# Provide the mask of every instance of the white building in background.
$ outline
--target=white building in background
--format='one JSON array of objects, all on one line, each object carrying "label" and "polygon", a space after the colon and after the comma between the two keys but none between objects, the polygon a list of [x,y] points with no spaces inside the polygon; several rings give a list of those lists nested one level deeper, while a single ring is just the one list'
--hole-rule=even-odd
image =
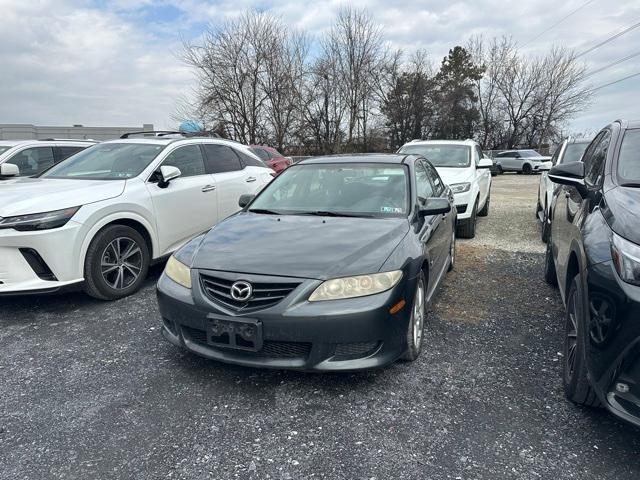
[{"label": "white building in background", "polygon": [[143,124],[142,126],[128,127],[86,127],[82,125],[64,126],[37,126],[30,124],[0,124],[0,140],[46,139],[51,138],[82,139],[91,139],[99,141],[109,140],[119,138],[123,133],[135,131],[151,131],[154,129],[153,124]]}]

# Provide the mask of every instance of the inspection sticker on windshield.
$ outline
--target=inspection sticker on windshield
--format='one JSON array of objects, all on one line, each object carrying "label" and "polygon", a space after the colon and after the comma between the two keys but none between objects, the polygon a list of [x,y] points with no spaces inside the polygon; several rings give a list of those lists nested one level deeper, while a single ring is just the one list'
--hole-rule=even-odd
[{"label": "inspection sticker on windshield", "polygon": [[383,213],[402,213],[402,208],[394,207],[386,207],[384,206],[380,208],[382,214]]}]

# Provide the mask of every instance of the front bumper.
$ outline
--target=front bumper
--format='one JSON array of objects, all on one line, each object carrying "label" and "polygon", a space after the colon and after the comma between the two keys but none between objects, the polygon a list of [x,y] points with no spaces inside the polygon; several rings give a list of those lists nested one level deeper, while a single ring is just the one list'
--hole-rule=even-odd
[{"label": "front bumper", "polygon": [[546,161],[544,162],[533,162],[532,167],[533,171],[538,172],[547,171],[551,169],[552,165],[551,161]]},{"label": "front bumper", "polygon": [[608,261],[591,266],[587,271],[589,320],[589,335],[587,339],[587,361],[591,382],[601,400],[608,410],[617,416],[640,427],[640,288],[623,282],[618,276],[612,263]]},{"label": "front bumper", "polygon": [[[215,303],[203,294],[196,272],[192,272],[193,289],[189,290],[177,284],[163,274],[159,280],[157,290],[158,303],[163,321],[162,334],[170,342],[205,357],[223,362],[247,366],[310,371],[347,371],[378,368],[391,363],[404,353],[413,295],[408,295],[416,281],[404,279],[392,290],[375,295],[353,299],[322,302],[307,302],[307,298],[320,282],[315,280],[304,280],[291,294],[274,306],[246,314],[235,314]],[[209,345],[206,334],[208,319],[211,315],[255,319],[262,323],[263,348],[259,351],[253,352]],[[393,315],[389,311],[390,307],[402,299],[407,302],[400,311]],[[242,275],[242,279],[253,282],[264,276]]]},{"label": "front bumper", "polygon": [[70,220],[64,227],[54,229],[30,232],[21,232],[11,229],[0,230],[0,295],[8,295],[26,293],[45,293],[57,291],[83,281],[79,258],[80,256],[79,231],[83,226]]},{"label": "front bumper", "polygon": [[458,193],[454,194],[454,201],[457,211],[457,218],[458,222],[471,218],[472,214],[473,207],[473,203],[475,200],[472,195],[472,191],[470,190],[463,193]]}]

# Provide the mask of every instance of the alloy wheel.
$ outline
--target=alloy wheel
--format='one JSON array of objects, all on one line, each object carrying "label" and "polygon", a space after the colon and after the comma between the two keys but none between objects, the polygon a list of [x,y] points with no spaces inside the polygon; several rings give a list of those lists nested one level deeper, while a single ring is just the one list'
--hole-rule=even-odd
[{"label": "alloy wheel", "polygon": [[573,377],[576,364],[577,344],[578,340],[577,336],[578,332],[578,326],[576,298],[577,296],[574,294],[569,301],[566,324],[565,331],[565,360],[566,364],[565,373],[566,377],[565,381],[569,384]]},{"label": "alloy wheel", "polygon": [[125,289],[134,283],[139,277],[141,273],[143,265],[143,257],[141,248],[136,241],[128,237],[118,237],[107,245],[101,256],[101,271],[104,281],[112,288],[116,290],[121,290]]},{"label": "alloy wheel", "polygon": [[424,284],[421,278],[418,285],[413,307],[413,345],[416,350],[420,350],[423,336],[424,320],[424,297],[425,299]]}]

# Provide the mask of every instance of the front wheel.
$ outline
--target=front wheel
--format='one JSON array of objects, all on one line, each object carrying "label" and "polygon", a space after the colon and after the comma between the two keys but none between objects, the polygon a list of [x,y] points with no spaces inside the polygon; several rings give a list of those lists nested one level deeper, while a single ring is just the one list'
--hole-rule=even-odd
[{"label": "front wheel", "polygon": [[567,302],[563,351],[563,386],[566,397],[571,401],[578,404],[595,407],[600,405],[599,400],[589,382],[586,361],[585,339],[584,330],[586,323],[583,304],[584,294],[580,279],[580,275],[576,275],[572,281],[567,297]]},{"label": "front wheel", "polygon": [[455,268],[456,248],[456,239],[455,228],[452,234],[452,237],[450,247],[450,260],[448,270],[449,272],[453,270]]},{"label": "front wheel", "polygon": [[474,204],[472,213],[470,218],[464,220],[460,220],[456,228],[456,235],[461,238],[470,239],[475,237],[476,230],[477,216],[478,200],[477,198]]},{"label": "front wheel", "polygon": [[545,256],[545,265],[544,274],[545,280],[549,285],[553,286],[557,286],[558,284],[557,276],[555,268],[555,263],[553,259],[552,246],[551,238],[547,243],[546,251]]},{"label": "front wheel", "polygon": [[490,190],[487,195],[487,198],[483,207],[478,213],[478,216],[485,217],[489,214],[490,202]]},{"label": "front wheel", "polygon": [[522,171],[525,175],[529,175],[532,173],[532,169],[531,165],[527,164],[526,163],[523,167]]},{"label": "front wheel", "polygon": [[102,300],[113,300],[125,297],[135,292],[139,289],[147,275],[150,259],[149,251],[145,240],[135,229],[122,225],[112,225],[106,227],[98,233],[92,241],[88,249],[85,261],[85,292],[95,298]]},{"label": "front wheel", "polygon": [[406,341],[407,347],[402,359],[406,361],[415,361],[419,356],[422,350],[424,327],[427,315],[426,308],[426,283],[424,274],[422,271],[418,278],[411,316],[406,333]]},{"label": "front wheel", "polygon": [[549,213],[548,208],[545,200],[545,206],[544,206],[542,223],[541,228],[541,240],[546,243],[549,241],[551,226],[549,219]]}]

